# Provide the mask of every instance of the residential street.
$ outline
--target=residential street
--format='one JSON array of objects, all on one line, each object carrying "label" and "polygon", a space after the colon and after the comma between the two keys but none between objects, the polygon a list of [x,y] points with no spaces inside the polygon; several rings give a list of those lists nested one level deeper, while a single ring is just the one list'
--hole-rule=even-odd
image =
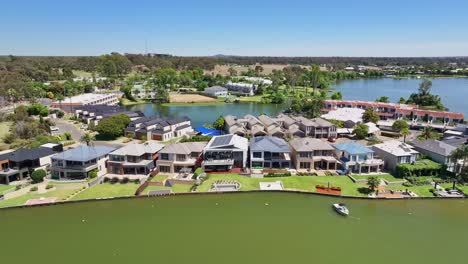
[{"label": "residential street", "polygon": [[79,142],[82,136],[85,132],[82,130],[78,128],[72,123],[69,122],[65,120],[59,119],[55,119],[52,121],[54,121],[56,125],[59,129],[58,133],[61,134],[65,133],[67,132],[71,134],[73,140],[77,142]]}]

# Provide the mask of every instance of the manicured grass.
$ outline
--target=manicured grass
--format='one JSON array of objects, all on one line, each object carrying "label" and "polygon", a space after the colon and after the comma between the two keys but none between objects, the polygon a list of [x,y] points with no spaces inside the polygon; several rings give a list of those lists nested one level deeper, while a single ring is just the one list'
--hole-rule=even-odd
[{"label": "manicured grass", "polygon": [[125,106],[132,105],[144,104],[150,102],[149,100],[136,99],[136,101],[131,101],[126,98],[121,98],[120,100],[121,104]]},{"label": "manicured grass", "polygon": [[254,96],[250,96],[238,97],[239,101],[242,102],[261,102],[261,100],[263,96],[261,95],[256,95]]},{"label": "manicured grass", "polygon": [[139,184],[132,183],[122,184],[115,184],[106,183],[102,184],[98,184],[91,187],[83,191],[71,199],[74,200],[90,199],[101,198],[117,197],[124,196],[134,196],[135,192],[139,186]]},{"label": "manicured grass", "polygon": [[148,191],[157,190],[172,190],[173,193],[190,192],[191,190],[192,185],[179,184],[177,184],[171,187],[159,186],[149,186],[144,190],[143,194],[147,194],[150,192]]},{"label": "manicured grass", "polygon": [[13,189],[16,187],[12,185],[1,185],[0,183],[0,194],[4,194],[2,193],[8,190]]},{"label": "manicured grass", "polygon": [[433,195],[429,190],[433,188],[434,187],[430,185],[414,186],[410,187],[406,187],[401,185],[397,185],[393,186],[391,185],[386,186],[387,191],[388,190],[408,190],[413,192],[417,194],[418,196],[423,197],[433,197]]},{"label": "manicured grass", "polygon": [[159,174],[155,176],[150,180],[153,182],[162,182],[169,177],[168,176],[168,175]]},{"label": "manicured grass", "polygon": [[366,185],[353,183],[349,177],[343,176],[297,176],[283,177],[253,178],[236,174],[211,174],[207,180],[197,188],[197,191],[204,192],[208,191],[213,183],[217,180],[236,180],[241,183],[241,191],[254,190],[259,190],[259,182],[263,182],[282,181],[284,188],[292,190],[315,191],[315,185],[323,185],[327,186],[329,182],[332,187],[342,187],[342,195],[365,196],[365,194],[359,192],[359,188],[366,188]]},{"label": "manicured grass", "polygon": [[34,194],[28,193],[24,195],[14,198],[0,201],[0,207],[4,207],[15,206],[23,205],[30,199],[37,199],[42,197],[46,198],[51,197],[57,197],[56,201],[62,201],[66,199],[66,198],[79,190],[79,189],[72,188],[72,189],[67,188],[65,189],[56,189],[56,190],[41,194]]},{"label": "manicured grass", "polygon": [[401,181],[404,179],[395,178],[393,175],[389,174],[377,174],[373,175],[351,175],[356,179],[366,179],[372,176],[375,176],[379,178],[380,179],[384,179],[390,182],[394,182]]}]

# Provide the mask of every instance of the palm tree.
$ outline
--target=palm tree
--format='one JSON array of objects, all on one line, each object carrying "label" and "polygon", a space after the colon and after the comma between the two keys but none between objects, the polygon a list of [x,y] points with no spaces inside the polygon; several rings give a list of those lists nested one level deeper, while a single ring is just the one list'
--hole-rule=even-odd
[{"label": "palm tree", "polygon": [[400,132],[401,136],[402,134],[404,138],[403,137],[404,143],[406,143],[406,136],[410,135],[411,133],[409,129],[407,128],[403,128]]},{"label": "palm tree", "polygon": [[92,146],[93,144],[93,140],[94,142],[95,138],[92,134],[88,133],[86,133],[80,138],[80,142],[85,143],[86,143],[87,146]]},{"label": "palm tree", "polygon": [[380,183],[380,179],[376,176],[370,176],[367,181],[367,184],[369,188],[372,192],[376,190],[374,189],[377,189]]},{"label": "palm tree", "polygon": [[[461,177],[464,170],[467,165],[468,157],[468,145],[462,145],[453,151],[449,157],[450,161],[454,164],[454,172],[456,175],[456,181],[462,182],[463,180]],[[455,187],[455,182],[454,180],[453,187],[454,189]],[[461,159],[462,163],[460,164],[459,162]]]},{"label": "palm tree", "polygon": [[434,135],[435,133],[432,127],[428,126],[424,127],[422,131],[421,132],[420,138],[421,137],[426,140],[434,138]]}]

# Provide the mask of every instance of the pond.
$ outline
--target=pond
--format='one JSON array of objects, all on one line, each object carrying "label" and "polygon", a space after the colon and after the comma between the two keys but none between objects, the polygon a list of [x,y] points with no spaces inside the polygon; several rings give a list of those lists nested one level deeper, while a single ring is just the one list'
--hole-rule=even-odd
[{"label": "pond", "polygon": [[[2,263],[207,263],[375,263],[385,264],[404,263],[420,264],[465,263],[468,257],[466,249],[468,242],[468,203],[464,200],[375,200],[343,199],[313,195],[286,193],[243,193],[237,194],[196,195],[158,197],[73,203],[54,206],[0,210],[0,221],[3,225],[0,242]],[[331,210],[331,203],[345,202],[351,211],[350,217],[342,217]]]}]

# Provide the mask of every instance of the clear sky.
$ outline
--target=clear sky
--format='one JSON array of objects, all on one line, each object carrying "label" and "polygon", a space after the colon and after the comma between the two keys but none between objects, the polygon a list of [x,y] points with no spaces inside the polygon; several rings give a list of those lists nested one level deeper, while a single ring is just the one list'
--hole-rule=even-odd
[{"label": "clear sky", "polygon": [[253,0],[197,0],[189,1],[173,0],[95,1],[83,0],[77,1],[19,0],[11,1],[5,0],[1,2],[0,29],[0,54],[29,55],[96,55],[113,52],[144,53],[146,45],[148,52],[181,55],[212,55],[216,54],[278,56],[468,56],[468,0],[423,1],[407,0],[382,1],[378,0],[330,0],[326,1],[306,0],[257,1]]}]

